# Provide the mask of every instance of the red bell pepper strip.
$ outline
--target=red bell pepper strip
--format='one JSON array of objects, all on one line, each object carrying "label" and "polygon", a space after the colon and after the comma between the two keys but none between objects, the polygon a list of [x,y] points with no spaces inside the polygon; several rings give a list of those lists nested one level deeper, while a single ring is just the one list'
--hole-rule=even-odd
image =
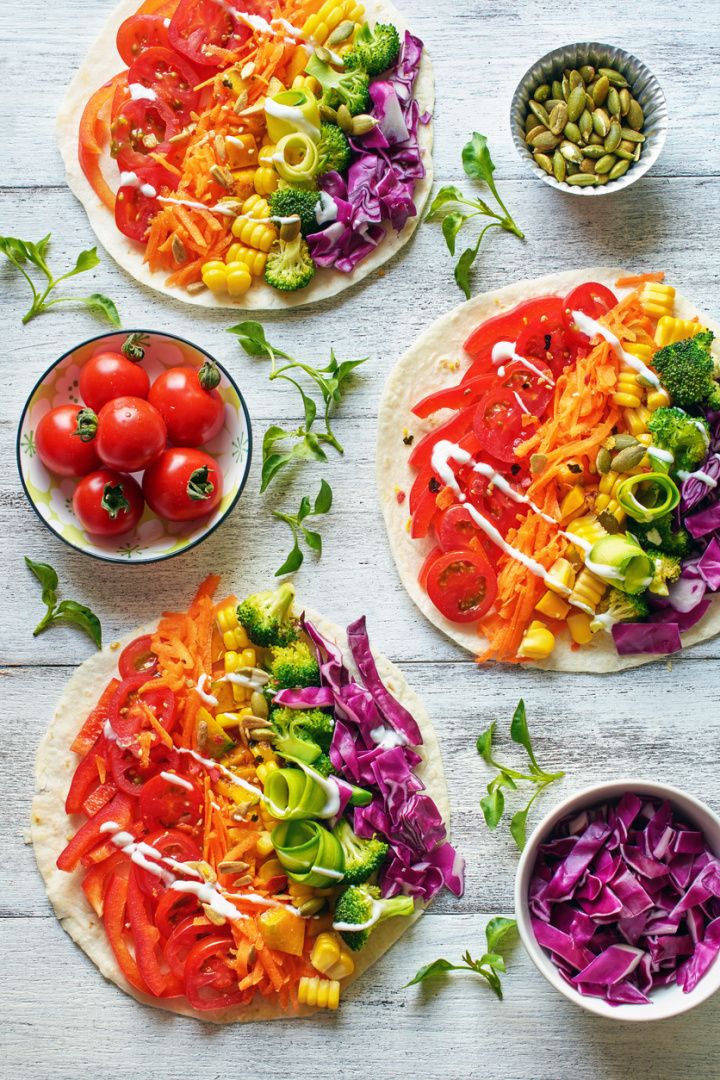
[{"label": "red bell pepper strip", "polygon": [[436,443],[444,439],[456,442],[470,431],[472,427],[475,406],[468,406],[457,413],[444,423],[426,434],[415,446],[409,458],[409,464],[416,469],[421,469],[430,465],[433,448]]},{"label": "red bell pepper strip", "polygon": [[59,869],[70,872],[74,870],[80,861],[102,838],[101,826],[107,821],[115,821],[121,828],[125,828],[130,822],[135,801],[128,795],[119,792],[110,802],[93,817],[84,823],[59,856],[56,864]]},{"label": "red bell pepper strip", "polygon": [[112,780],[107,780],[94,789],[91,793],[85,800],[82,805],[83,812],[90,818],[99,812],[114,796],[117,792],[117,788],[115,784]]},{"label": "red bell pepper strip", "polygon": [[120,684],[118,679],[112,678],[103,692],[97,704],[88,717],[71,745],[71,751],[84,757],[95,743],[103,731],[105,722],[108,718],[108,708],[115,691]]},{"label": "red bell pepper strip", "polygon": [[121,851],[116,850],[114,855],[108,859],[92,867],[86,874],[82,882],[82,888],[89,903],[98,916],[102,917],[105,895],[111,879],[121,865],[127,865],[127,858]]},{"label": "red bell pepper strip", "polygon": [[113,97],[117,82],[126,77],[127,72],[123,71],[104,84],[91,96],[84,109],[79,126],[78,151],[78,159],[83,172],[93,190],[107,208],[114,213],[115,203],[115,195],[102,174],[100,159],[103,149],[110,137],[109,123],[100,118],[100,113]]},{"label": "red bell pepper strip", "polygon": [[135,957],[142,977],[152,994],[157,997],[177,996],[183,991],[179,981],[171,972],[161,970],[160,963],[158,958],[160,938],[160,933],[149,917],[145,898],[140,888],[133,868],[130,873],[127,897],[127,913],[135,949]]},{"label": "red bell pepper strip", "polygon": [[[562,298],[555,296],[544,296],[535,298],[520,304],[508,311],[497,315],[481,323],[466,339],[463,348],[478,365],[474,374],[479,374],[481,370],[487,371],[491,366],[491,349],[498,341],[505,340],[515,341],[520,333],[529,322],[544,315],[561,314],[563,303]],[[470,377],[470,368],[464,377],[464,381]]]},{"label": "red bell pepper strip", "polygon": [[103,907],[103,922],[107,936],[116,959],[124,976],[132,986],[144,993],[149,992],[139,971],[138,964],[131,954],[124,939],[128,890],[128,877],[120,871],[115,873],[110,882],[105,895]]},{"label": "red bell pepper strip", "polygon": [[67,814],[76,814],[82,812],[84,802],[101,783],[100,777],[98,772],[97,757],[103,757],[107,745],[105,738],[101,735],[77,766],[65,802],[65,810]]},{"label": "red bell pepper strip", "polygon": [[496,380],[495,372],[488,372],[474,378],[440,390],[428,395],[422,399],[412,408],[412,412],[418,417],[425,418],[442,409],[452,408],[456,410],[479,401],[485,392]]}]

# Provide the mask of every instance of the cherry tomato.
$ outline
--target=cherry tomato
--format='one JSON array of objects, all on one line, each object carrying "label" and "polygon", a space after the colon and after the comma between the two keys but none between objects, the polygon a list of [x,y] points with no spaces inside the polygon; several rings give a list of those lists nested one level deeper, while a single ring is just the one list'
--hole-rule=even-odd
[{"label": "cherry tomato", "polygon": [[151,221],[162,207],[155,196],[149,196],[143,193],[138,186],[124,185],[117,190],[114,213],[116,226],[122,234],[135,241],[141,242],[145,241]]},{"label": "cherry tomato", "polygon": [[94,422],[85,424],[88,411],[77,405],[68,404],[53,408],[41,418],[35,432],[35,439],[38,455],[47,469],[60,476],[77,477],[83,476],[100,466],[94,430]]},{"label": "cherry tomato", "polygon": [[563,304],[563,319],[569,337],[576,347],[580,346],[588,347],[590,340],[576,325],[573,316],[573,311],[579,311],[591,318],[596,319],[614,307],[618,302],[617,298],[610,289],[600,283],[594,282],[587,282],[578,286],[567,295]]},{"label": "cherry tomato", "polygon": [[[516,528],[521,520],[530,510],[526,503],[516,501],[493,485],[488,478],[474,473],[469,479],[466,486],[462,483],[469,502],[505,537],[510,528]],[[490,540],[487,547],[491,561],[495,563],[498,550]]]},{"label": "cherry tomato", "polygon": [[156,47],[166,47],[169,43],[168,30],[162,17],[158,15],[146,14],[134,14],[124,21],[118,29],[116,41],[118,51],[125,64],[130,67],[134,62],[145,50]]},{"label": "cherry tomato", "polygon": [[148,762],[144,766],[133,749],[121,747],[114,742],[108,753],[111,774],[118,789],[132,796],[139,796],[146,783],[161,770],[165,770],[177,767],[179,760],[177,752],[163,744],[156,745],[150,751]]},{"label": "cherry tomato", "polygon": [[482,322],[465,341],[464,348],[474,361],[465,373],[464,382],[486,371],[492,370],[493,365],[491,355],[493,346],[500,341],[515,342],[528,323],[542,316],[550,318],[560,314],[562,307],[562,300],[555,296],[545,296],[523,302],[509,311]]},{"label": "cherry tomato", "polygon": [[164,421],[153,405],[141,398],[125,395],[108,402],[100,411],[98,418],[97,447],[100,458],[109,467],[132,472],[144,469],[160,456],[166,445],[167,435]]},{"label": "cherry tomato", "polygon": [[522,402],[522,406],[525,413],[541,418],[553,396],[555,383],[551,369],[540,358],[526,363],[514,362],[505,368],[505,372],[501,379],[501,385],[511,390],[518,403]]},{"label": "cherry tomato", "polygon": [[429,569],[427,579],[427,593],[434,606],[450,621],[462,623],[476,621],[482,618],[493,604],[497,594],[497,578],[485,554],[480,551],[470,551],[466,549],[441,554]]},{"label": "cherry tomato", "polygon": [[[168,33],[171,46],[197,64],[219,66],[226,62],[223,57],[213,53],[212,46],[231,51],[236,50],[248,40],[252,33],[251,28],[233,16],[231,9],[216,0],[181,0],[171,20]],[[245,2],[243,11],[254,14],[261,5]]]},{"label": "cherry tomato", "polygon": [[223,477],[219,467],[213,458],[200,449],[172,448],[167,450],[146,470],[143,480],[143,488],[148,504],[157,515],[172,521],[192,520],[205,516],[215,509],[222,497]]},{"label": "cherry tomato", "polygon": [[[190,916],[178,923],[169,935],[164,947],[164,956],[169,968],[178,978],[184,978],[186,960],[191,950],[200,940],[211,937],[218,937],[218,927],[205,918],[194,918]],[[175,892],[175,896],[184,895]]]},{"label": "cherry tomato", "polygon": [[169,441],[177,446],[197,446],[209,442],[222,428],[225,414],[223,401],[216,387],[220,380],[220,371],[214,363],[207,361],[199,370],[191,367],[170,368],[161,374],[152,385],[149,396],[150,402],[158,409],[166,424]]},{"label": "cherry tomato", "polygon": [[143,689],[152,677],[146,672],[141,670],[124,678],[111,697],[108,707],[108,719],[115,734],[126,745],[141,729],[151,726],[145,709],[151,709],[155,717],[167,731],[172,731],[176,721],[176,697],[169,687],[149,685]]},{"label": "cherry tomato", "polygon": [[131,65],[127,78],[129,84],[139,84],[151,89],[170,107],[173,112],[184,124],[189,118],[190,111],[195,109],[199,100],[199,92],[193,88],[203,80],[201,76],[189,61],[170,48],[160,47],[152,47],[142,52]]},{"label": "cherry tomato", "polygon": [[111,123],[111,155],[115,158],[121,170],[134,171],[154,164],[154,160],[148,156],[151,152],[172,154],[174,147],[168,140],[180,130],[182,124],[168,104],[161,97],[153,99],[143,98],[124,101]]},{"label": "cherry tomato", "polygon": [[485,535],[475,522],[467,508],[460,504],[456,504],[443,511],[436,531],[439,545],[443,552],[471,549],[476,550],[485,549],[486,539]]},{"label": "cherry tomato", "polygon": [[[162,937],[166,939],[170,938],[176,928],[187,919],[193,920],[194,915],[199,912],[199,900],[192,894],[179,892],[175,890],[168,889],[160,893],[154,915],[154,922]],[[191,858],[197,859],[201,858],[199,854]],[[178,973],[182,978],[182,969]]]},{"label": "cherry tomato", "polygon": [[148,829],[173,828],[180,824],[194,826],[199,822],[205,795],[197,783],[184,777],[179,779],[183,782],[172,782],[157,774],[145,784],[140,794],[140,812]]},{"label": "cherry tomato", "polygon": [[[193,839],[185,833],[172,829],[159,829],[147,835],[143,840],[164,858],[179,862],[198,861],[201,857],[200,849]],[[167,890],[163,877],[137,865],[135,871],[138,883],[143,892],[154,899],[161,898],[168,894],[177,898],[191,896],[195,908],[198,904],[197,897]],[[173,872],[172,865],[165,868]]]},{"label": "cherry tomato", "polygon": [[529,323],[518,339],[516,345],[516,353],[534,363],[541,362],[548,365],[555,376],[559,375],[566,366],[575,359],[575,348],[567,333],[562,313],[558,313],[551,317],[544,316]]},{"label": "cherry tomato", "polygon": [[73,510],[85,530],[91,535],[108,537],[117,536],[134,528],[141,519],[144,509],[144,500],[140,486],[133,478],[110,469],[101,469],[81,478],[73,496]]},{"label": "cherry tomato", "polygon": [[120,352],[103,351],[90,358],[82,368],[79,381],[80,394],[87,405],[97,413],[109,401],[119,396],[130,396],[146,398],[150,387],[150,380],[146,371],[138,364],[132,361]]},{"label": "cherry tomato", "polygon": [[158,666],[157,656],[152,651],[152,636],[148,634],[137,638],[132,641],[122,650],[118,662],[119,673],[123,679],[142,672],[149,679],[156,674]]},{"label": "cherry tomato", "polygon": [[429,552],[425,558],[418,574],[418,582],[423,589],[427,592],[427,579],[429,571],[434,562],[442,554],[442,550],[438,545]]},{"label": "cherry tomato", "polygon": [[185,963],[185,993],[190,1004],[197,1010],[207,1010],[223,1008],[246,1000],[246,992],[238,990],[238,976],[230,964],[230,950],[233,940],[226,935],[216,935],[201,940],[190,950]]},{"label": "cherry tomato", "polygon": [[515,460],[515,447],[522,441],[523,419],[523,409],[511,390],[506,387],[500,387],[485,395],[478,405],[474,407],[473,429],[480,447],[502,461],[511,462]]}]

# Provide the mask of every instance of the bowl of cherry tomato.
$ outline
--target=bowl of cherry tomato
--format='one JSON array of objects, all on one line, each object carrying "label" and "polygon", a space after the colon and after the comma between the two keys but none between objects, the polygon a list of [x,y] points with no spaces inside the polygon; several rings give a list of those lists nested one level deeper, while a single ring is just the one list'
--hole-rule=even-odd
[{"label": "bowl of cherry tomato", "polygon": [[102,334],[70,349],[51,365],[35,386],[23,409],[17,436],[17,460],[24,491],[38,515],[54,534],[76,549],[106,561],[144,563],[167,559],[200,543],[227,517],[240,497],[250,469],[252,440],[249,415],[240,389],[224,368],[200,347],[171,334],[139,330]]}]

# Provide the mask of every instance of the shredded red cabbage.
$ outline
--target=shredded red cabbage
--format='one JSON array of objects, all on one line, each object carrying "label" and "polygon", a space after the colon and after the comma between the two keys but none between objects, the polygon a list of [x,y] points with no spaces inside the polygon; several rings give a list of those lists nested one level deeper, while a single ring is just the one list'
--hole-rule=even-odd
[{"label": "shredded red cabbage", "polygon": [[661,802],[627,793],[619,800],[559,821],[550,838],[541,844],[529,887],[530,920],[538,943],[549,952],[563,979],[582,995],[602,997],[612,1005],[651,1003],[651,990],[675,982],[685,993],[692,991],[720,953],[720,861],[712,854],[702,833],[678,818],[668,801]]}]

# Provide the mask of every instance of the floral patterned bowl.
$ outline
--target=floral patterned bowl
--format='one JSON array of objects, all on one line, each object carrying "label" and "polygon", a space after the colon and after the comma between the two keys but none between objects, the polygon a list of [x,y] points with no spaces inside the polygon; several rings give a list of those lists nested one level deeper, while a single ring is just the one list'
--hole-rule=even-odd
[{"label": "floral patterned bowl", "polygon": [[208,517],[190,522],[168,522],[158,518],[147,506],[138,527],[122,536],[106,539],[91,536],[83,530],[73,513],[72,499],[77,480],[54,476],[42,464],[36,450],[35,431],[42,416],[55,406],[79,402],[79,374],[84,363],[96,353],[107,350],[118,351],[130,332],[148,334],[143,364],[152,381],[166,368],[183,365],[199,367],[211,356],[203,350],[182,338],[160,332],[124,330],[97,336],[71,349],[52,364],[35,386],[24,407],[17,435],[17,459],[22,484],[29,501],[43,522],[61,539],[78,550],[103,560],[113,562],[147,563],[169,558],[195,546],[216,529],[234,507],[244,488],[250,468],[252,443],[250,419],[241,391],[226,370],[218,364],[222,378],[218,388],[225,404],[225,421],[222,431],[204,447],[218,462],[224,476],[224,493],[219,506]]}]

